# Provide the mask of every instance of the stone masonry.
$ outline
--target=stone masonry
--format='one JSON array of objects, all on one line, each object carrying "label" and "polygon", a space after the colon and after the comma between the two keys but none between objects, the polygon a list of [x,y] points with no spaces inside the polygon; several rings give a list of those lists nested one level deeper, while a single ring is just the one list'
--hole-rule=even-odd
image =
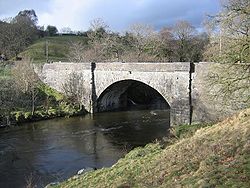
[{"label": "stone masonry", "polygon": [[111,63],[59,63],[45,64],[39,74],[42,81],[58,91],[63,92],[63,85],[69,78],[72,73],[79,75],[83,78],[83,83],[85,90],[85,95],[83,98],[83,104],[88,112],[93,113],[97,111],[97,100],[106,89],[118,82],[124,80],[133,80],[141,82],[155,89],[166,100],[170,107],[171,111],[171,124],[179,124],[204,121],[209,120],[213,120],[213,117],[206,117],[210,110],[212,112],[211,101],[203,100],[205,76],[207,72],[207,67],[212,63],[192,63],[184,62],[162,63],[131,63],[113,62]]}]

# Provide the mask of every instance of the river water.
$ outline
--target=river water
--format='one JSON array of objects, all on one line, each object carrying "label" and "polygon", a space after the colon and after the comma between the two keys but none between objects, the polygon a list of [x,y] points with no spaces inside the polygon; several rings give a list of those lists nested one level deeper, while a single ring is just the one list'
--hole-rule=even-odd
[{"label": "river water", "polygon": [[150,142],[168,135],[169,121],[169,111],[135,111],[119,112],[99,113],[94,116],[88,115],[82,117],[64,118],[60,118],[32,123],[27,123],[22,126],[0,129],[0,187],[9,188],[24,187],[30,178],[39,187],[44,187],[47,183],[62,181],[77,173],[78,170],[89,167],[96,168],[108,167],[114,164],[117,160],[125,155],[131,149],[138,146],[143,146]]}]

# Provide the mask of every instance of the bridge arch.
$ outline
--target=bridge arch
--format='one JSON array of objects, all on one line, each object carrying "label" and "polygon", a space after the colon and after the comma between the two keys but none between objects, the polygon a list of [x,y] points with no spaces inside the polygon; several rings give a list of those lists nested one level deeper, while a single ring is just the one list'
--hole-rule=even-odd
[{"label": "bridge arch", "polygon": [[137,80],[131,79],[126,79],[115,82],[107,87],[100,95],[97,100],[96,105],[96,112],[112,111],[127,110],[143,110],[148,109],[152,110],[161,109],[170,109],[170,105],[162,95],[155,89],[149,85],[143,82]]}]

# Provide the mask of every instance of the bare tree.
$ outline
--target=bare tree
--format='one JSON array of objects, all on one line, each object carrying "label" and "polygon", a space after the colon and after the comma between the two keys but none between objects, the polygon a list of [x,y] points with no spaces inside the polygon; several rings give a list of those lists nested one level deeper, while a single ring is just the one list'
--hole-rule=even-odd
[{"label": "bare tree", "polygon": [[210,17],[208,21],[206,26],[209,28],[211,41],[212,41],[208,47],[206,54],[208,58],[212,56],[212,60],[221,62],[230,63],[234,63],[238,62],[243,63],[249,63],[250,61],[250,20],[250,9],[249,11],[250,3],[248,0],[228,0],[227,3],[223,4],[223,9],[218,15]]},{"label": "bare tree", "polygon": [[14,56],[17,58],[18,53],[19,53],[33,41],[36,39],[37,35],[37,30],[36,26],[37,18],[34,11],[32,10],[24,10],[26,11],[21,11],[17,16],[10,20],[10,22],[1,22],[0,33],[0,45],[1,53],[3,53],[9,58]]},{"label": "bare tree", "polygon": [[194,27],[188,22],[183,20],[179,20],[173,27],[172,30],[173,34],[177,41],[177,48],[176,50],[178,58],[178,61],[182,62],[189,61],[191,60],[190,55],[190,49],[191,51],[193,47],[192,40],[194,37],[196,33],[196,31]]},{"label": "bare tree", "polygon": [[211,41],[207,48],[205,53],[206,57],[206,60],[219,62],[224,64],[223,68],[217,68],[213,70],[215,72],[210,76],[209,80],[212,86],[219,91],[214,95],[229,99],[232,101],[240,101],[243,107],[249,107],[250,103],[250,56],[250,0],[229,0],[222,4],[222,10],[218,15],[210,17],[207,23],[207,27],[209,28],[209,32]]},{"label": "bare tree", "polygon": [[27,94],[30,96],[31,104],[31,111],[32,115],[34,114],[35,110],[35,103],[37,99],[38,91],[39,93],[38,87],[40,83],[40,81],[37,74],[35,73],[33,65],[33,60],[29,58],[23,58],[25,59],[17,63],[16,64],[13,68],[12,71],[13,78],[15,82],[16,87],[23,93]]},{"label": "bare tree", "polygon": [[108,36],[108,26],[102,19],[98,18],[93,20],[92,20],[90,24],[90,30],[88,33],[89,43],[88,41],[89,46],[89,50],[87,53],[87,55],[90,61],[98,62],[106,60],[105,59],[105,54],[106,43],[105,42]]},{"label": "bare tree", "polygon": [[154,31],[153,27],[149,25],[145,24],[134,24],[130,26],[128,33],[130,33],[132,37],[131,37],[129,42],[133,48],[132,51],[128,52],[130,57],[134,61],[152,61],[156,59],[158,54],[161,43],[160,37],[158,33]]},{"label": "bare tree", "polygon": [[90,30],[96,33],[100,32],[102,29],[104,32],[108,30],[109,28],[108,24],[106,24],[104,20],[101,18],[95,18],[97,19],[93,19],[90,23]]},{"label": "bare tree", "polygon": [[93,21],[92,20],[90,30],[87,32],[88,42],[86,46],[81,43],[75,43],[70,46],[70,60],[77,62],[94,62],[117,61],[137,62],[150,61],[199,61],[202,56],[203,44],[201,35],[197,35],[193,26],[185,21],[181,21],[176,24],[174,28],[166,28],[159,32],[155,31],[152,26],[145,24],[135,24],[131,26],[127,32],[123,35],[116,33],[110,31],[108,26],[102,19],[97,19]]},{"label": "bare tree", "polygon": [[94,19],[90,24],[90,28],[87,32],[88,41],[87,45],[84,45],[84,44],[80,42],[76,42],[72,44],[70,48],[70,52],[69,56],[72,61],[81,62],[85,61],[86,62],[90,62],[88,61],[94,62],[98,62],[103,61],[107,59],[107,51],[108,43],[110,35],[109,34],[108,27],[102,19]]},{"label": "bare tree", "polygon": [[0,78],[0,122],[2,117],[4,122],[2,122],[3,124],[10,125],[10,116],[12,110],[16,107],[18,95],[19,94],[18,90],[17,90],[13,87],[14,83],[12,79]]},{"label": "bare tree", "polygon": [[177,43],[174,37],[174,35],[171,27],[165,27],[160,30],[160,38],[162,42],[161,55],[161,59],[162,61],[166,61],[170,62],[175,61],[175,52],[177,47]]},{"label": "bare tree", "polygon": [[63,27],[60,31],[62,32],[60,33],[67,34],[72,34],[73,32],[70,27]]},{"label": "bare tree", "polygon": [[121,41],[121,37],[116,33],[114,33],[109,30],[109,26],[101,19],[96,19],[91,22],[89,31],[87,33],[88,41],[87,46],[80,42],[74,43],[73,43],[70,48],[70,55],[69,55],[71,60],[77,62],[87,62],[92,61],[90,62],[118,61],[121,59],[121,55],[123,51],[123,45]]},{"label": "bare tree", "polygon": [[16,17],[11,21],[16,22],[24,21],[24,20],[29,23],[30,23],[31,28],[32,27],[36,27],[38,20],[38,18],[34,10],[32,9],[30,10],[26,10],[20,11]]},{"label": "bare tree", "polygon": [[78,41],[76,42],[70,42],[69,45],[70,46],[69,49],[69,54],[68,56],[70,61],[73,62],[79,63],[81,62],[88,61],[88,57],[86,57],[86,53],[85,50],[88,50],[84,44],[82,42]]},{"label": "bare tree", "polygon": [[84,87],[84,83],[83,76],[82,74],[72,73],[69,75],[69,79],[64,83],[62,87],[65,94],[71,101],[72,102],[79,105],[79,109],[82,110],[83,108],[83,104],[84,96],[86,92],[85,88]]}]

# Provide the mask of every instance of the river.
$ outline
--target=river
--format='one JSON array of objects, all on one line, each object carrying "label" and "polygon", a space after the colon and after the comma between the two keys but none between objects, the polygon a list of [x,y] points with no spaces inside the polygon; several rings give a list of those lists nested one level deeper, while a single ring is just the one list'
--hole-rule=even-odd
[{"label": "river", "polygon": [[157,139],[160,139],[168,134],[169,122],[169,112],[161,110],[150,111],[145,110],[143,111],[130,111],[102,113],[96,114],[95,116],[87,115],[83,117],[61,118],[31,123],[27,123],[21,126],[0,129],[0,187],[9,188],[24,187],[30,178],[39,187],[44,187],[47,183],[62,181],[77,173],[78,170],[88,167],[97,168],[108,167],[112,165],[134,147],[143,146]]}]

